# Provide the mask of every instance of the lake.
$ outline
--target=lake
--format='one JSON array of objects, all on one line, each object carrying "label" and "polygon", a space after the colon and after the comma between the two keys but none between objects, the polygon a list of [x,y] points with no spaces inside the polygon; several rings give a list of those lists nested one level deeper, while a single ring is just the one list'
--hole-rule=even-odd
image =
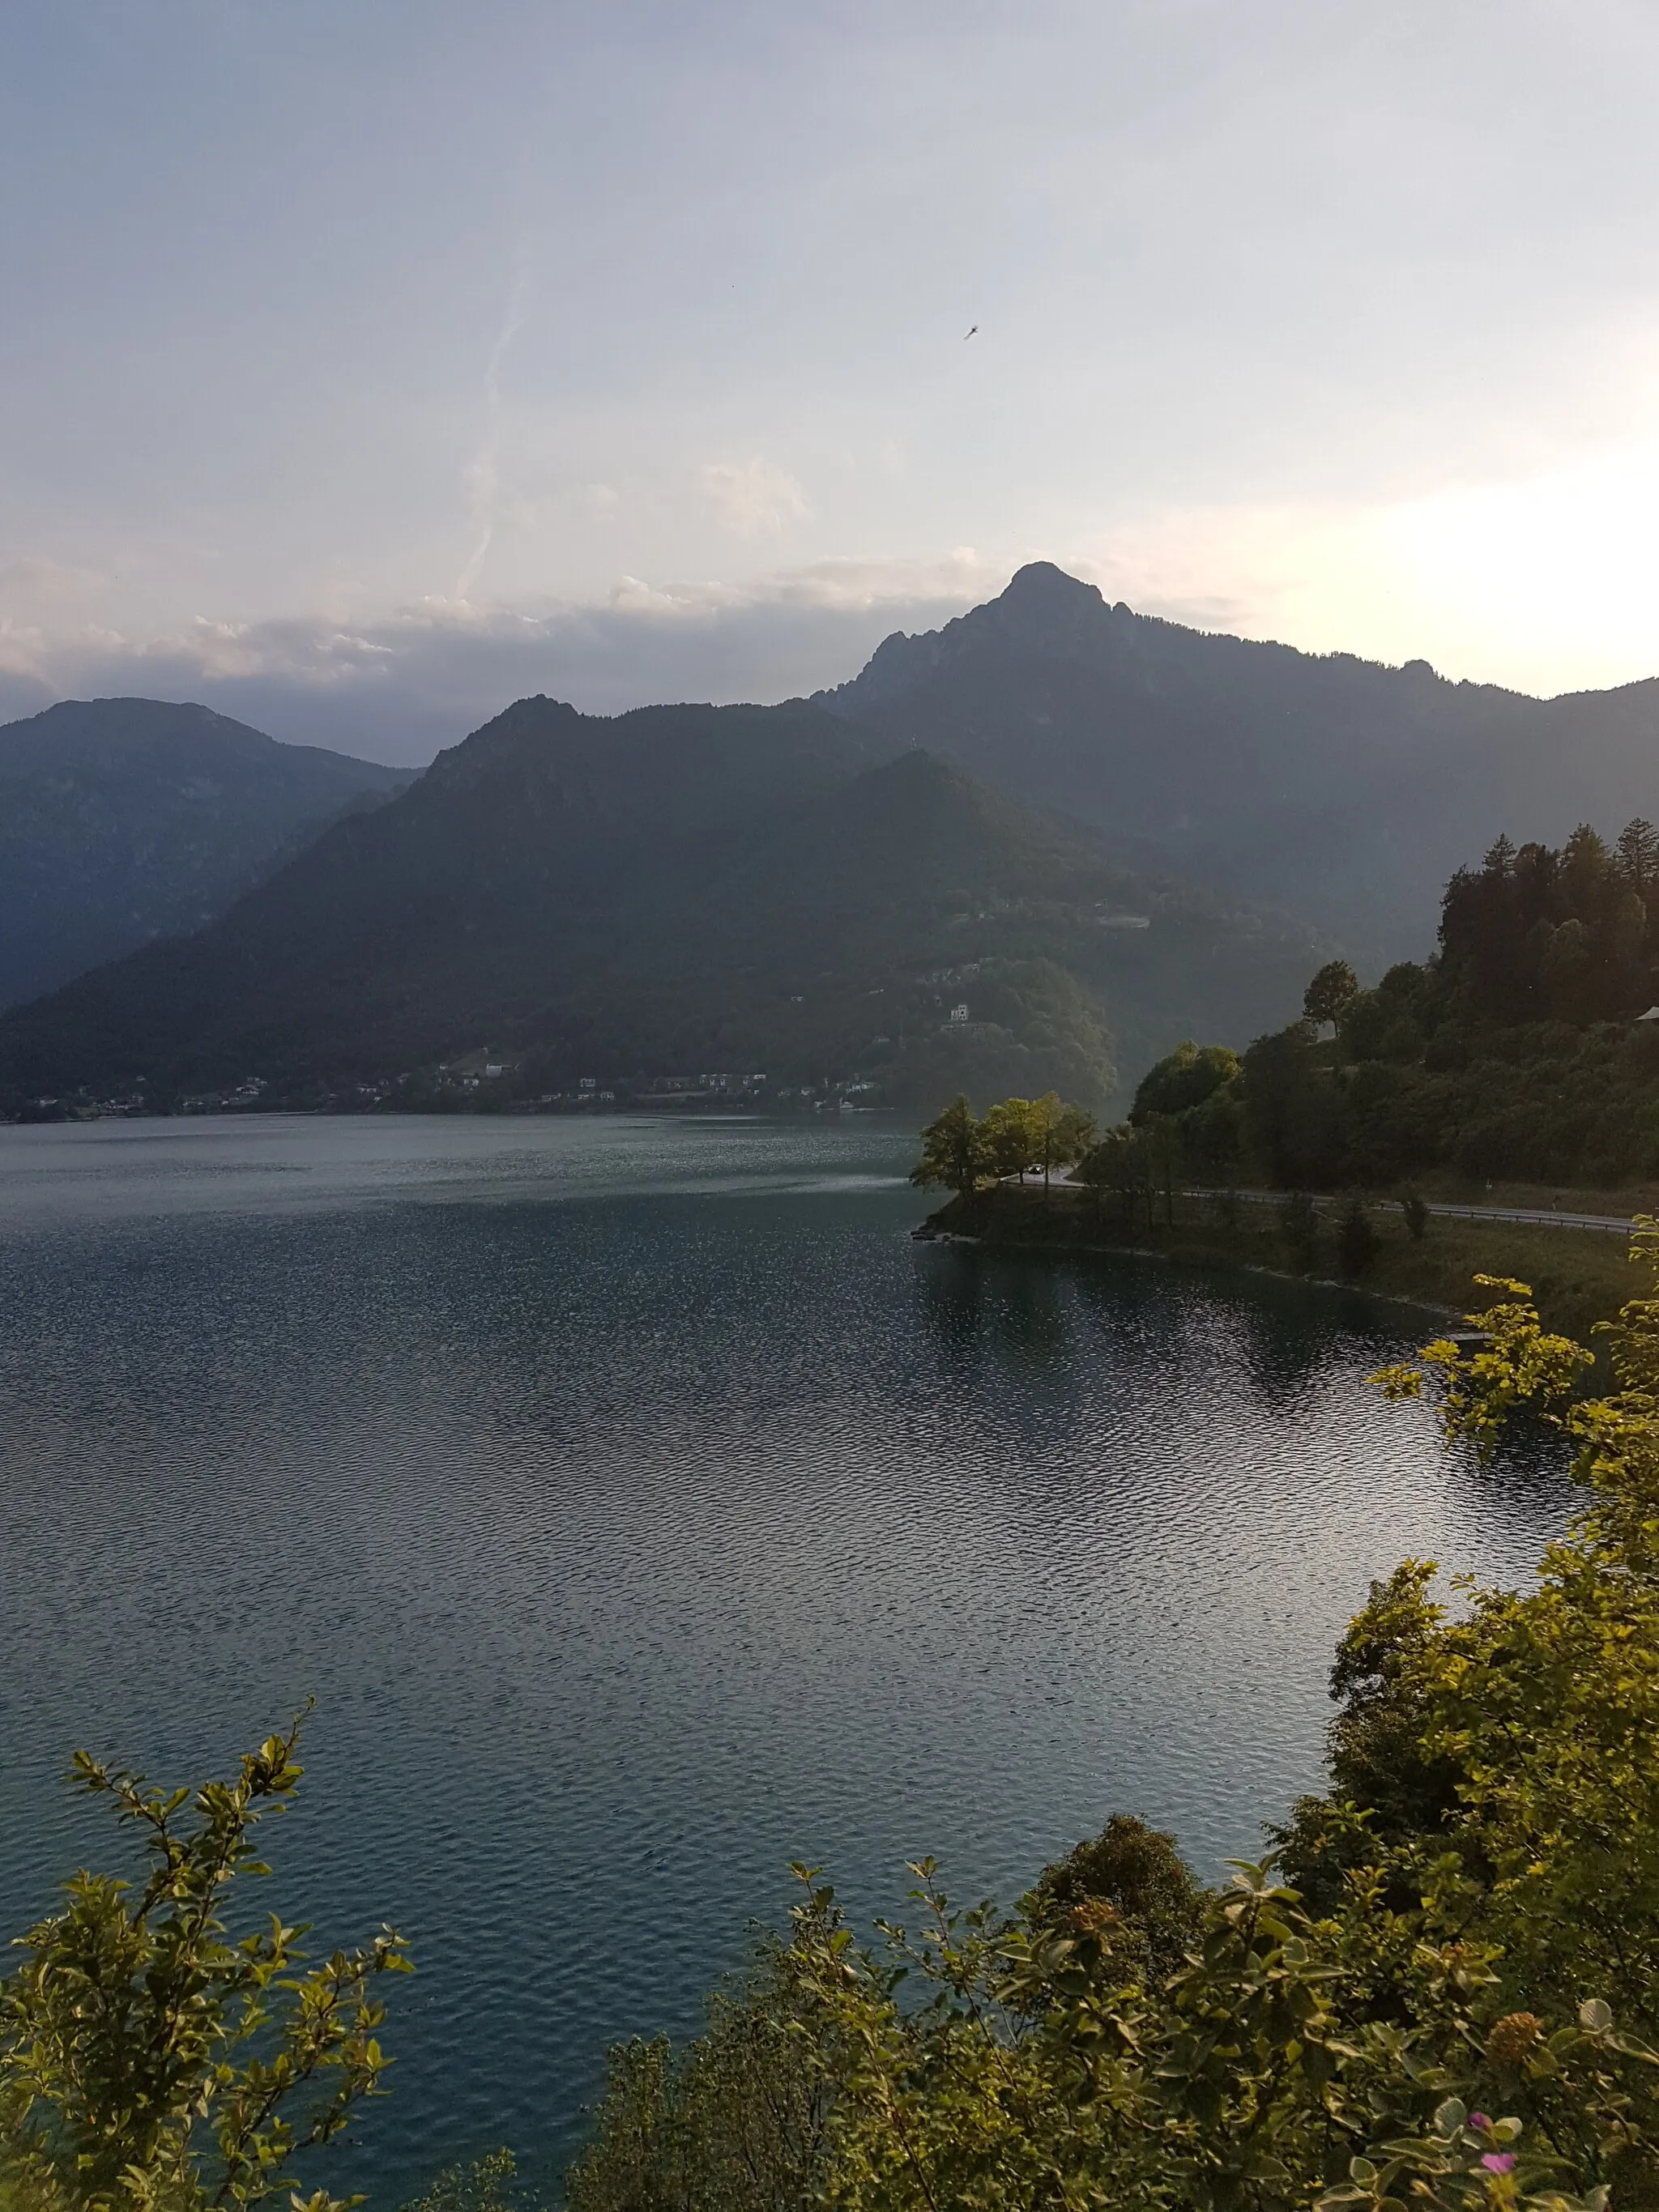
[{"label": "lake", "polygon": [[1521,1581],[1571,1508],[1559,1474],[1443,1456],[1421,1407],[1386,1406],[1362,1378],[1424,1334],[1424,1317],[1358,1296],[1243,1275],[1200,1279],[1137,1259],[1055,1264],[909,1240],[927,1202],[903,1183],[914,1138],[886,1122],[268,1116],[0,1129],[0,1915],[21,1929],[75,1863],[116,1863],[107,1818],[58,1782],[77,1744],[169,1781],[204,1779],[314,1695],[299,1807],[270,1828],[272,1899],[332,1945],[392,1921],[413,1939],[420,1972],[390,1987],[393,2093],[302,2179],[396,2204],[442,2162],[507,2141],[533,2161],[566,2148],[613,2036],[696,2026],[703,1990],[742,1954],[747,1923],[787,1910],[792,1858],[823,1865],[862,1916],[902,1906],[905,1859],[935,1853],[954,1893],[1009,1898],[1117,1808],[1174,1828],[1201,1874],[1261,1850],[1261,1826],[1318,1778],[1331,1645],[1371,1579],[1410,1552],[1492,1580]]}]

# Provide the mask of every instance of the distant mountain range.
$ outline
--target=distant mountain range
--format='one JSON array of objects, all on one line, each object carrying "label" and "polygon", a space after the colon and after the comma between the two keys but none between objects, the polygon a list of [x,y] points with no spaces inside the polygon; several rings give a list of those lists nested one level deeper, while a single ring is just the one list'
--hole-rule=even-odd
[{"label": "distant mountain range", "polygon": [[858,677],[815,702],[896,744],[924,746],[998,787],[1097,826],[1125,859],[1309,918],[1364,960],[1421,956],[1431,947],[1442,885],[1456,866],[1477,860],[1499,832],[1559,843],[1581,819],[1618,826],[1636,814],[1659,819],[1659,680],[1543,702],[1488,685],[1448,682],[1421,660],[1398,668],[1196,631],[1106,603],[1098,591],[1041,562],[1020,569],[1001,596],[932,633],[886,639]]},{"label": "distant mountain range", "polygon": [[438,1065],[486,1046],[530,1095],[677,1071],[766,1073],[769,1085],[862,1079],[872,1097],[926,1105],[961,1084],[977,1094],[1055,1086],[1097,1103],[1182,1035],[1245,1038],[1291,1014],[1321,945],[1309,929],[1122,866],[1092,831],[1042,816],[945,763],[813,707],[651,708],[605,721],[542,698],[523,701],[447,753],[401,797],[337,823],[193,937],[148,947],[0,1020],[0,1091],[11,1097],[130,1090],[142,1078],[158,1099],[262,1079],[271,1097],[338,1097],[343,1085],[416,1100]]},{"label": "distant mountain range", "polygon": [[410,774],[313,748],[284,744],[206,708],[134,698],[65,702],[0,729],[0,1006],[28,1000],[92,966],[155,939],[189,932],[217,915],[254,881],[350,807],[378,803],[409,783]]},{"label": "distant mountain range", "polygon": [[0,731],[0,1005],[50,993],[0,1018],[0,1102],[149,1085],[152,1097],[209,1092],[257,1076],[272,1097],[415,1097],[441,1065],[489,1047],[505,1095],[686,1072],[765,1069],[770,1084],[864,1080],[872,1095],[921,1103],[950,1091],[1060,1087],[1098,1101],[1187,1034],[1241,1042],[1292,1016],[1315,959],[1338,945],[1369,965],[1429,950],[1443,881],[1498,835],[1560,840],[1577,821],[1659,816],[1659,682],[1542,702],[1434,674],[1201,633],[1134,613],[1047,563],[1023,568],[999,599],[924,636],[890,636],[849,684],[778,708],[659,708],[601,720],[541,698],[519,702],[420,776],[273,740],[202,708],[135,700],[69,703]]}]

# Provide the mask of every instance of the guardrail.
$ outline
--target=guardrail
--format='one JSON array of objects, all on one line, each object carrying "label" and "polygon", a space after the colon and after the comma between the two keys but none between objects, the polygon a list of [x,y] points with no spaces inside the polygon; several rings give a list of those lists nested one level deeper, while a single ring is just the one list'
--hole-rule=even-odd
[{"label": "guardrail", "polygon": [[[1573,1228],[1628,1237],[1635,1227],[1633,1218],[1569,1212],[1556,1209],[1533,1209],[1474,1206],[1440,1201],[1425,1201],[1430,1215],[1498,1221],[1550,1227]],[[1238,1190],[1231,1195],[1245,1202],[1269,1205],[1283,1204],[1286,1193]],[[1403,1212],[1401,1201],[1391,1200],[1368,1200],[1366,1203],[1376,1210]],[[1211,1199],[1226,1194],[1219,1190],[1194,1188],[1182,1191],[1182,1196]],[[1328,1206],[1344,1202],[1329,1197],[1314,1201]]]}]

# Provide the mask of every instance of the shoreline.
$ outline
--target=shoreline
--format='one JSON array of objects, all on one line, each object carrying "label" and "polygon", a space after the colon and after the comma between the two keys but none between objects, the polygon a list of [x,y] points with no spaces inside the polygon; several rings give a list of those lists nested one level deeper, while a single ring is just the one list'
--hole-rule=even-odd
[{"label": "shoreline", "polygon": [[1325,1216],[1306,1266],[1288,1248],[1274,1207],[1254,1206],[1228,1222],[1213,1201],[1176,1194],[1168,1207],[1176,1218],[1131,1223],[1109,1218],[1109,1207],[1073,1186],[999,1186],[967,1200],[954,1196],[913,1233],[921,1241],[945,1238],[971,1242],[984,1249],[1098,1257],[1135,1256],[1194,1268],[1221,1267],[1407,1304],[1443,1322],[1459,1323],[1493,1298],[1472,1279],[1480,1273],[1528,1284],[1546,1326],[1581,1338],[1645,1286],[1630,1267],[1626,1244],[1604,1231],[1443,1216],[1432,1217],[1421,1240],[1412,1240],[1399,1213],[1371,1212],[1377,1247],[1369,1265],[1352,1274],[1340,1266],[1334,1221]]},{"label": "shoreline", "polygon": [[1358,1293],[1375,1301],[1407,1306],[1443,1322],[1463,1322],[1468,1317],[1455,1308],[1419,1295],[1382,1290],[1365,1279],[1306,1274],[1189,1244],[1160,1247],[1128,1243],[1057,1243],[1052,1240],[1024,1240],[946,1230],[928,1234],[926,1222],[910,1233],[913,1241],[955,1244],[998,1251],[1016,1251],[1050,1255],[1060,1251],[1085,1258],[1128,1258],[1198,1271],[1214,1268],[1324,1290]]}]

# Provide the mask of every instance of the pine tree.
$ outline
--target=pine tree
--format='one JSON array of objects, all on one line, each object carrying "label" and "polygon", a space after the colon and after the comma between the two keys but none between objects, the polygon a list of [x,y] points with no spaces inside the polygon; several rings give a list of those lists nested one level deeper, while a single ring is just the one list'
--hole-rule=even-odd
[{"label": "pine tree", "polygon": [[1626,884],[1650,909],[1659,901],[1659,830],[1644,818],[1637,817],[1619,835],[1614,849],[1616,869]]}]

